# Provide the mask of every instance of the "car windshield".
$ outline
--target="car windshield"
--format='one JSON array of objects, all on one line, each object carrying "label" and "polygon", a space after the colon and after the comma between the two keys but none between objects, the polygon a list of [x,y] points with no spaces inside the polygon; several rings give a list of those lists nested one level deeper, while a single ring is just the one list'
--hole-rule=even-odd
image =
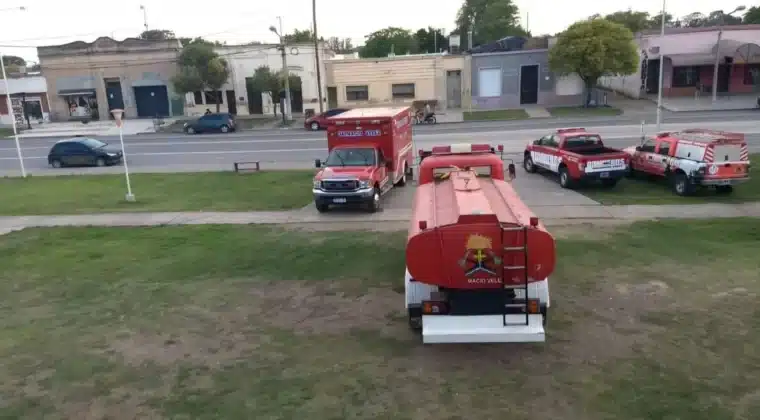
[{"label": "car windshield", "polygon": [[341,148],[339,149],[333,149],[330,153],[325,163],[326,166],[373,166],[376,162],[375,150],[371,148]]},{"label": "car windshield", "polygon": [[88,138],[86,139],[81,140],[81,143],[85,145],[90,148],[94,149],[106,146],[106,143],[100,141],[95,139]]}]

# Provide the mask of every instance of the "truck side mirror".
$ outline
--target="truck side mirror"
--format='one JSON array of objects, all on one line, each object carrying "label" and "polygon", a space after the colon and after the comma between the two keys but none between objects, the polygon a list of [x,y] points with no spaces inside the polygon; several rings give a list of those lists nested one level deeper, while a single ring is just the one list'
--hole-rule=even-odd
[{"label": "truck side mirror", "polygon": [[315,159],[315,167],[317,168],[321,168],[322,164],[321,160],[319,159]]}]

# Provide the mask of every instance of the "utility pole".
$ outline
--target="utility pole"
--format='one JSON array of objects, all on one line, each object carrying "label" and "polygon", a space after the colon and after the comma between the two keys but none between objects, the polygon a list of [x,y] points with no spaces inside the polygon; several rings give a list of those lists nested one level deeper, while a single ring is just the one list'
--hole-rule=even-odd
[{"label": "utility pole", "polygon": [[[27,175],[24,163],[18,135],[18,131],[16,119],[12,104],[11,93],[4,64],[3,56],[0,52],[0,69],[2,76],[6,94],[6,102],[9,116],[11,117],[11,122],[14,135],[15,144],[20,167],[21,174],[24,179]],[[0,9],[0,11],[26,11],[26,7],[23,6],[19,7]]]},{"label": "utility pole", "polygon": [[284,105],[282,110],[283,118],[289,121],[292,121],[292,116],[290,102],[290,95],[289,72],[287,62],[287,54],[284,34],[282,27],[282,19],[279,15],[277,18],[279,22],[279,30],[273,26],[270,26],[270,31],[278,35],[280,41],[278,48],[281,52],[282,64],[282,71],[284,79],[285,94]]},{"label": "utility pole", "polygon": [[316,70],[317,82],[318,98],[319,102],[319,110],[320,114],[323,113],[323,94],[322,89],[321,74],[319,53],[320,49],[317,32],[316,0],[312,0],[313,30],[314,45]]},{"label": "utility pole", "polygon": [[147,19],[147,10],[145,6],[144,5],[140,5],[140,9],[143,11],[144,25],[145,31],[148,31],[149,29]]},{"label": "utility pole", "polygon": [[732,12],[725,14],[721,12],[719,24],[718,29],[719,30],[716,44],[715,49],[715,57],[713,77],[712,88],[712,100],[714,103],[717,99],[717,94],[718,80],[720,61],[720,43],[722,39],[724,21],[725,17],[746,9],[746,7],[742,5],[733,10]]},{"label": "utility pole", "polygon": [[659,52],[659,58],[660,56],[659,65],[658,92],[657,108],[656,115],[656,129],[658,133],[660,131],[662,112],[662,95],[663,87],[664,55],[663,44],[664,46],[665,28],[666,4],[666,0],[663,0],[661,16],[661,28]]}]

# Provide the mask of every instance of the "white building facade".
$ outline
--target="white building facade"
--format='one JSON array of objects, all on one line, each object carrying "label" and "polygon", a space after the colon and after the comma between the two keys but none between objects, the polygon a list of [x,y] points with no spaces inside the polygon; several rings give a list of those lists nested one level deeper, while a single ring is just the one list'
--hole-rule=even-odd
[{"label": "white building facade", "polygon": [[[209,108],[212,112],[216,111],[216,98],[221,97],[220,112],[233,112],[238,115],[272,115],[276,112],[273,102],[279,103],[279,98],[271,98],[268,92],[259,92],[249,89],[248,82],[259,67],[266,66],[273,72],[280,72],[282,68],[282,55],[275,44],[257,44],[253,45],[225,46],[216,47],[215,51],[228,62],[230,69],[230,79],[221,92],[194,92],[186,94],[186,115],[199,115]],[[324,61],[335,57],[333,52],[321,45],[319,58],[322,78],[322,86],[318,87],[314,44],[290,44],[286,47],[288,71],[301,79],[301,90],[292,89],[292,111],[297,114],[311,108],[319,113],[319,89],[322,91],[323,103],[326,108],[327,102]]]},{"label": "white building facade", "polygon": [[11,99],[11,104],[13,112],[8,111],[6,85],[0,80],[0,126],[11,126],[15,120],[18,124],[22,125],[23,115],[23,109],[22,102],[25,101],[31,122],[49,122],[49,104],[46,79],[41,76],[28,76],[17,78],[8,77],[7,81]]}]

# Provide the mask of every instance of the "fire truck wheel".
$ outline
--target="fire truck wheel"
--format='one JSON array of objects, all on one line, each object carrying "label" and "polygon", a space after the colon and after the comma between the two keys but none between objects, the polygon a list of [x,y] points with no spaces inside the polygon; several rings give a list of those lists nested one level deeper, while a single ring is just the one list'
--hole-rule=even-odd
[{"label": "fire truck wheel", "polygon": [[729,194],[733,192],[733,186],[729,185],[722,185],[720,186],[716,186],[716,189],[717,193],[722,194]]},{"label": "fire truck wheel", "polygon": [[683,173],[677,173],[673,175],[673,180],[672,182],[674,193],[680,196],[685,196],[690,194],[693,192],[693,188],[687,176]]},{"label": "fire truck wheel", "polygon": [[523,162],[525,171],[529,173],[533,173],[537,172],[537,169],[532,160],[531,156],[526,154],[526,155]]},{"label": "fire truck wheel", "polygon": [[422,315],[420,307],[409,307],[408,310],[408,322],[409,328],[413,331],[418,333],[422,331]]},{"label": "fire truck wheel", "polygon": [[561,187],[564,188],[568,189],[572,188],[573,185],[572,180],[566,167],[563,166],[559,168],[559,182]]},{"label": "fire truck wheel", "polygon": [[375,188],[375,190],[373,196],[371,200],[368,204],[368,209],[372,214],[381,210],[381,193],[379,189],[380,188]]}]

